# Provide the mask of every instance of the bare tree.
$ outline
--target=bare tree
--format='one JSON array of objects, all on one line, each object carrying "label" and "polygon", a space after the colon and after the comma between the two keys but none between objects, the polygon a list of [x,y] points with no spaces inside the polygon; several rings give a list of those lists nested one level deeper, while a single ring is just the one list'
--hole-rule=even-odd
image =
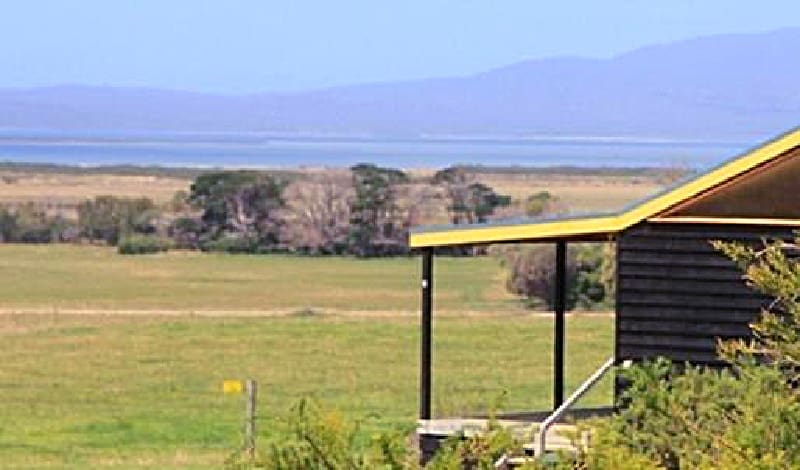
[{"label": "bare tree", "polygon": [[348,178],[335,175],[321,175],[310,180],[297,181],[287,188],[286,197],[288,202],[287,215],[288,222],[283,236],[293,249],[324,253],[338,253],[345,250],[347,243],[350,216],[349,201],[354,194]]},{"label": "bare tree", "polygon": [[441,198],[440,192],[437,188],[425,183],[413,183],[398,186],[398,217],[403,227],[406,231],[411,227],[431,222],[442,210],[440,198]]}]

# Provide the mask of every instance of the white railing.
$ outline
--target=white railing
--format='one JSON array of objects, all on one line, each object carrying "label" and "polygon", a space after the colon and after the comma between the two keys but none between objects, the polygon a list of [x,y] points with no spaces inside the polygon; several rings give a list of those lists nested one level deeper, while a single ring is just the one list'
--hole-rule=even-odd
[{"label": "white railing", "polygon": [[603,376],[615,363],[615,358],[612,356],[574,391],[568,398],[541,423],[538,433],[538,437],[536,441],[535,456],[539,457],[544,455],[546,447],[547,432],[551,426],[557,422],[569,408],[597,383]]}]

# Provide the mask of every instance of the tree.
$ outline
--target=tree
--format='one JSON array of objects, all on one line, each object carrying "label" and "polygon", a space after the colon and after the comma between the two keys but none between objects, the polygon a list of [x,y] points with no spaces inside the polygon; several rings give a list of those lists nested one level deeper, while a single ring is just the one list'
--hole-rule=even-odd
[{"label": "tree", "polygon": [[111,245],[115,245],[121,236],[137,233],[142,234],[152,234],[155,230],[154,222],[159,213],[154,203],[149,198],[123,198],[107,195],[102,195],[78,204],[78,224],[82,234],[90,240],[102,240]]},{"label": "tree", "polygon": [[87,200],[79,204],[77,208],[79,226],[83,235],[91,241],[98,240],[102,240],[110,244],[115,244],[119,236],[119,229],[120,222],[118,213],[116,209],[116,198],[112,196],[98,196],[91,200]]},{"label": "tree", "polygon": [[351,249],[357,256],[373,256],[383,254],[395,254],[405,250],[405,234],[402,226],[398,223],[396,193],[395,187],[399,184],[406,183],[410,180],[405,173],[399,170],[379,167],[371,164],[359,164],[351,168],[354,195],[350,203],[350,228],[349,237]]},{"label": "tree", "polygon": [[485,223],[498,207],[508,206],[511,202],[510,196],[499,195],[490,187],[484,184],[475,182],[467,187],[467,202],[465,212],[468,223]]},{"label": "tree", "polygon": [[287,183],[266,173],[253,171],[223,171],[199,175],[190,188],[189,201],[202,212],[201,219],[205,235],[208,241],[214,241],[227,237],[241,241],[243,250],[274,249],[280,246],[280,236],[283,223],[281,212],[285,206],[283,193]]},{"label": "tree", "polygon": [[74,236],[74,223],[59,214],[51,215],[41,206],[29,201],[12,209],[5,207],[0,207],[0,241],[5,242],[36,243],[46,243],[66,241]]},{"label": "tree", "polygon": [[308,252],[333,254],[345,252],[350,230],[350,200],[354,194],[350,182],[326,175],[311,181],[295,182],[287,188],[288,216],[285,233],[288,243],[295,249]]},{"label": "tree", "polygon": [[446,208],[452,224],[457,224],[462,223],[462,219],[467,206],[468,192],[467,188],[474,180],[473,176],[461,167],[450,167],[441,170],[435,173],[432,179],[432,184],[442,187],[447,204]]},{"label": "tree", "polygon": [[190,196],[188,192],[184,190],[179,190],[174,193],[172,198],[168,203],[168,209],[173,213],[179,214],[187,212],[191,210],[191,205],[189,199]]},{"label": "tree", "polygon": [[461,167],[450,167],[437,172],[432,179],[433,184],[442,186],[447,200],[447,209],[453,224],[486,222],[498,207],[508,206],[511,202],[511,197],[497,194],[492,188],[475,180],[474,176]]},{"label": "tree", "polygon": [[439,195],[437,188],[425,183],[426,184],[404,184],[396,187],[396,194],[398,201],[398,210],[397,212],[398,224],[405,230],[413,226],[422,224],[430,220],[431,216],[439,213],[440,206],[436,200]]},{"label": "tree", "polygon": [[18,232],[17,215],[11,211],[6,207],[0,207],[0,242],[11,242],[16,241]]},{"label": "tree", "polygon": [[525,215],[529,217],[540,217],[556,211],[556,207],[558,202],[557,198],[547,191],[539,191],[539,192],[532,194],[526,198],[524,206]]}]

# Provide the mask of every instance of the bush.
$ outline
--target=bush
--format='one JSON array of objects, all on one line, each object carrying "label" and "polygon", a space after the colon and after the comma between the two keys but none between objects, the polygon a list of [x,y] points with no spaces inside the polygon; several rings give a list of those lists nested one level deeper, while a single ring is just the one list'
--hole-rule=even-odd
[{"label": "bush", "polygon": [[160,213],[151,199],[145,198],[122,198],[114,196],[106,195],[104,196],[97,196],[93,199],[84,201],[77,206],[78,224],[84,236],[91,240],[102,240],[111,245],[116,245],[121,236],[133,233],[150,234],[155,231],[154,223]]},{"label": "bush", "polygon": [[[490,421],[484,431],[471,436],[455,435],[447,439],[436,453],[434,457],[425,468],[433,470],[490,469],[495,469],[494,464],[503,454],[510,453],[517,455],[522,455],[522,443],[508,430],[504,428],[494,421]],[[532,465],[524,468],[534,468]]]},{"label": "bush", "polygon": [[259,247],[258,239],[254,237],[249,237],[244,235],[230,234],[224,234],[218,238],[205,240],[199,243],[201,251],[215,252],[238,253],[256,253]]},{"label": "bush", "polygon": [[200,238],[203,228],[202,223],[198,218],[190,217],[178,217],[169,225],[168,232],[175,244],[176,248],[189,249],[197,249],[200,245]]},{"label": "bush", "polygon": [[[585,309],[606,308],[613,304],[614,280],[614,269],[613,246],[609,244],[570,245],[567,258],[567,309],[577,308]],[[515,245],[498,250],[502,261],[510,269],[506,287],[510,292],[522,296],[530,307],[543,306],[550,309],[554,307],[555,250],[552,245]]]},{"label": "bush", "polygon": [[[507,251],[505,255],[505,261],[509,268],[509,275],[506,286],[509,291],[524,298],[529,307],[535,307],[544,304],[544,308],[553,309],[555,300],[555,249],[551,246],[540,246],[519,246]],[[567,281],[570,286],[575,279],[576,267],[574,253],[569,253],[567,259]],[[567,308],[572,308],[575,304],[573,296],[567,295]]]},{"label": "bush", "polygon": [[[269,430],[269,435],[259,437],[260,446],[253,459],[241,451],[234,452],[226,461],[226,469],[241,469],[293,470],[297,469],[404,470],[419,469],[420,454],[410,438],[413,427],[380,433],[367,440],[359,437],[359,426],[357,422],[347,421],[337,412],[324,410],[312,401],[302,398],[285,417],[273,417],[265,428]],[[505,453],[510,452],[521,455],[523,443],[495,421],[491,419],[485,431],[473,436],[455,435],[445,441],[440,449],[425,468],[433,470],[493,469],[495,461]],[[523,468],[545,468],[538,465],[530,465]]]},{"label": "bush", "polygon": [[581,468],[592,469],[756,469],[800,468],[800,392],[796,386],[800,369],[800,297],[800,260],[787,254],[787,250],[795,251],[799,245],[774,242],[759,250],[735,243],[714,243],[718,248],[739,264],[749,285],[775,300],[752,325],[753,339],[720,342],[719,357],[728,362],[731,368],[721,370],[686,365],[679,367],[664,358],[621,372],[629,384],[621,398],[622,410],[611,419],[589,423],[593,437],[590,448],[582,450],[577,461]]},{"label": "bush", "polygon": [[614,244],[609,243],[574,245],[575,254],[576,272],[575,281],[570,285],[571,294],[576,307],[587,310],[596,309],[613,309],[616,289],[615,284],[616,273],[615,250]]},{"label": "bush", "polygon": [[[588,469],[618,468],[715,469],[766,468],[797,468],[800,463],[800,449],[796,437],[800,431],[800,401],[778,368],[747,361],[738,363],[730,370],[685,366],[681,372],[668,360],[662,359],[621,372],[630,385],[622,396],[624,407],[610,420],[593,422],[591,448],[584,449],[578,460]],[[623,464],[621,456],[628,462]]]},{"label": "bush", "polygon": [[527,217],[540,217],[550,213],[554,212],[554,207],[559,200],[547,191],[540,191],[527,197],[524,202],[524,212]]},{"label": "bush", "polygon": [[126,255],[146,254],[150,254],[168,251],[173,245],[171,240],[154,235],[131,234],[123,237],[119,240],[117,245],[118,253]]},{"label": "bush", "polygon": [[312,401],[302,399],[291,410],[287,416],[272,419],[268,427],[275,437],[265,436],[265,443],[252,460],[239,451],[230,456],[226,463],[228,469],[258,468],[272,470],[319,469],[345,469],[358,470],[377,469],[396,470],[416,468],[416,455],[406,444],[407,430],[381,434],[366,443],[359,441],[359,426],[357,422],[350,422],[334,411],[324,411]]},{"label": "bush", "polygon": [[50,216],[41,206],[32,203],[25,203],[12,210],[5,207],[0,207],[0,241],[5,242],[32,243],[47,243],[63,241],[67,241],[74,238],[75,223],[59,215]]}]

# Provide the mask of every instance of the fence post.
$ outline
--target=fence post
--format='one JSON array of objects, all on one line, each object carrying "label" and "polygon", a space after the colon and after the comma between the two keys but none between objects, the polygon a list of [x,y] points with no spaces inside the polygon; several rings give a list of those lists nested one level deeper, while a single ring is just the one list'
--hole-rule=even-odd
[{"label": "fence post", "polygon": [[248,455],[252,460],[255,455],[255,434],[256,430],[255,426],[257,391],[257,382],[252,379],[247,379],[245,384],[246,392],[246,411],[245,434],[245,448]]}]

